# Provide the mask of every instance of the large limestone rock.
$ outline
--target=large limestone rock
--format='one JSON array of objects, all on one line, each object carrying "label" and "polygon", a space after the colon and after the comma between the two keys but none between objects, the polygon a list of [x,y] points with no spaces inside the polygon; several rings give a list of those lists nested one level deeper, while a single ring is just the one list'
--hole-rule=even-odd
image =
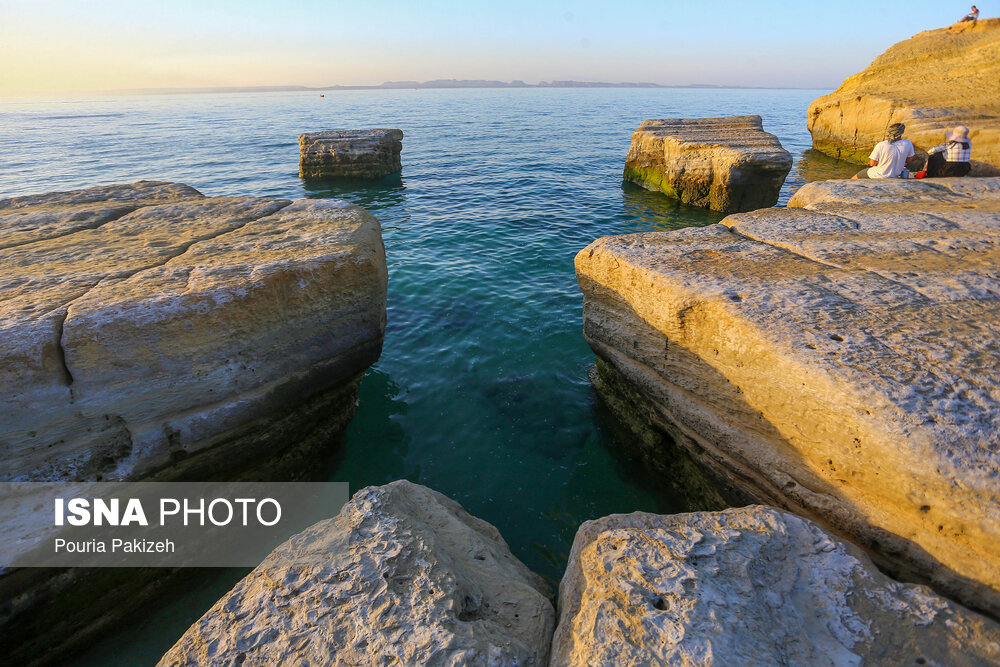
[{"label": "large limestone rock", "polygon": [[[379,357],[385,326],[386,267],[379,223],[361,208],[337,200],[290,201],[252,198],[205,197],[184,185],[146,182],[19,198],[0,201],[0,228],[7,247],[0,249],[0,383],[0,480],[136,479],[173,468],[192,472],[201,454],[218,447],[230,454],[210,464],[213,473],[256,453],[273,455],[293,439],[296,409],[305,406],[350,418],[356,401],[354,390],[363,371]],[[320,396],[330,397],[323,406],[315,405]]]},{"label": "large limestone rock", "polygon": [[819,98],[809,106],[808,121],[814,147],[833,156],[865,164],[874,144],[883,139],[887,125],[898,122],[906,123],[906,136],[922,151],[944,142],[944,132],[959,124],[968,125],[973,145],[973,175],[1000,175],[1000,19],[985,19],[920,33],[912,38],[894,45],[863,71],[848,78],[835,92]]},{"label": "large limestone rock", "polygon": [[[160,667],[220,665],[544,665],[556,617],[546,584],[512,555],[496,528],[466,513],[459,504],[429,489],[403,480],[380,487],[368,487],[358,492],[336,518],[316,524],[283,544],[190,628],[160,661]],[[287,567],[288,557],[315,559],[316,566]]]},{"label": "large limestone rock", "polygon": [[667,516],[640,513],[609,516],[583,524],[577,534],[560,588],[560,618],[553,642],[551,666],[644,665],[979,665],[1000,663],[1000,626],[917,585],[897,583],[879,572],[859,549],[833,537],[809,521],[768,507],[754,506],[731,510]]},{"label": "large limestone rock", "polygon": [[367,179],[378,178],[401,170],[402,131],[397,129],[365,129],[361,130],[339,130],[308,133],[299,136],[300,154],[300,177],[305,178],[350,178]]},{"label": "large limestone rock", "polygon": [[878,563],[901,578],[921,580],[963,603],[1000,616],[1000,277],[1000,179],[939,179],[932,182],[835,181],[805,185],[788,207],[729,216],[720,225],[662,233],[645,233],[599,239],[578,254],[575,264],[584,299],[584,334],[599,358],[600,389],[614,391],[654,428],[669,435],[714,474],[735,501],[754,500],[785,507],[815,519],[867,548]]},{"label": "large limestone rock", "polygon": [[624,178],[645,188],[660,191],[687,204],[727,212],[745,211],[777,204],[780,189],[792,165],[792,156],[783,149],[777,137],[763,130],[760,116],[747,116],[711,118],[645,120],[633,134],[624,172]]}]

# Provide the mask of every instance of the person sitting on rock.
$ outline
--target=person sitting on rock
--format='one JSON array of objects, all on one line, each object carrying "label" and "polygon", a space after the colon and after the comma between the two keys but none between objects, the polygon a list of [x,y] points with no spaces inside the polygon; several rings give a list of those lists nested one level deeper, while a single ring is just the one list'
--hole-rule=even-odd
[{"label": "person sitting on rock", "polygon": [[[925,168],[925,177],[959,177],[967,175],[971,169],[971,141],[968,135],[969,131],[967,127],[959,125],[945,135],[946,142],[927,150],[929,154]],[[918,177],[922,176],[918,172]]]},{"label": "person sitting on rock", "polygon": [[906,167],[907,163],[915,159],[915,153],[913,145],[909,140],[901,138],[905,130],[905,125],[901,123],[896,123],[889,126],[884,140],[876,144],[869,158],[869,168],[862,170],[852,177],[853,180],[862,179],[909,178],[910,174]]},{"label": "person sitting on rock", "polygon": [[959,22],[963,22],[976,21],[979,15],[979,9],[974,5],[972,5],[970,13],[964,16]]}]

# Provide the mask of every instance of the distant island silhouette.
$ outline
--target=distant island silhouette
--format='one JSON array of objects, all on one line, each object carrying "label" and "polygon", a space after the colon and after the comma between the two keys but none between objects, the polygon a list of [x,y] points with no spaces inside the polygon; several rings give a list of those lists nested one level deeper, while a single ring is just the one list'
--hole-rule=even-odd
[{"label": "distant island silhouette", "polygon": [[443,89],[488,88],[698,88],[707,89],[744,88],[750,89],[769,88],[774,87],[703,84],[684,84],[667,85],[645,82],[591,82],[570,80],[554,81],[543,81],[536,84],[530,84],[521,80],[505,81],[489,80],[438,79],[424,82],[412,81],[389,81],[376,85],[335,85],[319,87],[299,86],[240,86],[173,88],[146,88],[113,90],[104,92],[114,94],[170,94],[215,93],[278,92],[353,90]]}]

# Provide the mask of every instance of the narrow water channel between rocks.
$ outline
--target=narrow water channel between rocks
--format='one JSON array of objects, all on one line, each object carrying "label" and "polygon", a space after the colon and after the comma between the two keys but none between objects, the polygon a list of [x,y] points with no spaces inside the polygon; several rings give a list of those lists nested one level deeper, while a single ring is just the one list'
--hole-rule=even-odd
[{"label": "narrow water channel between rocks", "polygon": [[[360,386],[360,406],[341,446],[315,465],[331,480],[350,482],[352,490],[405,477],[459,500],[469,512],[496,525],[519,559],[554,583],[558,581],[576,529],[582,521],[620,511],[674,512],[689,508],[685,498],[667,490],[624,452],[619,431],[598,402],[586,375],[594,357],[581,335],[581,298],[574,275],[573,256],[598,236],[714,224],[721,215],[678,206],[663,196],[622,183],[621,174],[632,131],[646,118],[758,114],[798,161],[784,188],[782,204],[802,181],[850,174],[852,169],[806,152],[810,142],[804,119],[808,103],[823,91],[787,90],[591,89],[352,91],[301,93],[152,96],[52,102],[34,100],[0,103],[0,143],[6,147],[0,171],[0,197],[146,179],[182,181],[209,195],[342,198],[364,206],[381,220],[389,265],[388,322],[383,355]],[[299,132],[356,127],[397,127],[403,129],[403,175],[373,184],[305,184],[296,176]],[[114,664],[106,642],[79,658],[79,665],[153,663],[244,572],[223,570],[192,573],[191,584],[114,636]]]}]

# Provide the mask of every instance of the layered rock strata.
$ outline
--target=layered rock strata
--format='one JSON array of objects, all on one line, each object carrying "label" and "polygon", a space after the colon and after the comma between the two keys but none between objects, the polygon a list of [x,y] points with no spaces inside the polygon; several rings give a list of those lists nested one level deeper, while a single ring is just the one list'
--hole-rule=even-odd
[{"label": "layered rock strata", "polygon": [[833,156],[865,164],[874,145],[883,138],[888,125],[899,122],[906,123],[906,135],[920,151],[943,143],[945,132],[960,123],[971,129],[973,175],[1000,175],[1000,19],[985,19],[921,33],[888,49],[865,70],[848,78],[835,92],[817,99],[809,106],[808,123],[814,147]]},{"label": "layered rock strata", "polygon": [[[0,349],[0,480],[95,480],[302,479],[315,469],[315,453],[328,450],[356,410],[358,385],[365,369],[379,357],[385,328],[386,267],[379,223],[361,208],[336,200],[291,201],[253,198],[207,197],[182,184],[142,182],[0,200],[0,335],[5,343]],[[12,665],[53,660],[107,628],[162,591],[177,573],[104,568],[92,570],[7,570],[0,577],[0,630]]]},{"label": "layered rock strata", "polygon": [[867,548],[879,564],[903,579],[917,579],[966,604],[1000,616],[1000,393],[997,389],[1000,347],[995,333],[1000,325],[1000,179],[939,179],[933,182],[834,181],[806,185],[788,207],[734,215],[710,227],[602,238],[585,248],[575,260],[584,298],[584,334],[598,356],[603,389],[625,386],[652,428],[668,434],[717,477],[735,500],[755,499],[809,516]]},{"label": "layered rock strata", "polygon": [[[5,389],[0,415],[0,480],[139,479],[180,464],[193,473],[192,458],[221,446],[246,458],[250,452],[276,454],[285,443],[296,408],[327,392],[337,396],[333,411],[354,412],[354,388],[363,371],[379,357],[385,326],[386,265],[378,221],[361,208],[336,200],[291,201],[253,198],[205,197],[184,185],[146,182],[0,201],[0,226],[8,246],[0,250],[0,333],[6,343],[0,351],[0,385]],[[217,473],[227,462],[211,465]]]},{"label": "layered rock strata", "polygon": [[584,523],[577,533],[559,591],[559,624],[553,640],[551,665],[809,665],[980,665],[1000,663],[1000,625],[944,599],[923,586],[895,582],[879,572],[859,549],[831,536],[811,522],[762,505],[729,510],[667,516],[640,513],[610,516]]},{"label": "layered rock strata", "polygon": [[645,120],[632,135],[632,143],[626,158],[624,178],[647,189],[660,191],[686,204],[727,212],[745,211],[777,204],[781,187],[792,165],[792,156],[783,149],[777,137],[764,131],[760,115],[714,118]]},{"label": "layered rock strata", "polygon": [[373,179],[401,171],[402,131],[397,129],[363,129],[359,130],[339,130],[308,133],[299,136],[300,156],[300,177],[305,178],[342,178]]},{"label": "layered rock strata", "polygon": [[[555,616],[547,585],[511,554],[496,528],[466,513],[459,504],[432,490],[403,480],[380,487],[361,489],[334,519],[320,522],[281,545],[186,632],[158,663],[161,667],[205,665],[351,664],[448,665],[546,665]],[[287,566],[291,559],[299,563],[314,559],[315,566]]]}]

